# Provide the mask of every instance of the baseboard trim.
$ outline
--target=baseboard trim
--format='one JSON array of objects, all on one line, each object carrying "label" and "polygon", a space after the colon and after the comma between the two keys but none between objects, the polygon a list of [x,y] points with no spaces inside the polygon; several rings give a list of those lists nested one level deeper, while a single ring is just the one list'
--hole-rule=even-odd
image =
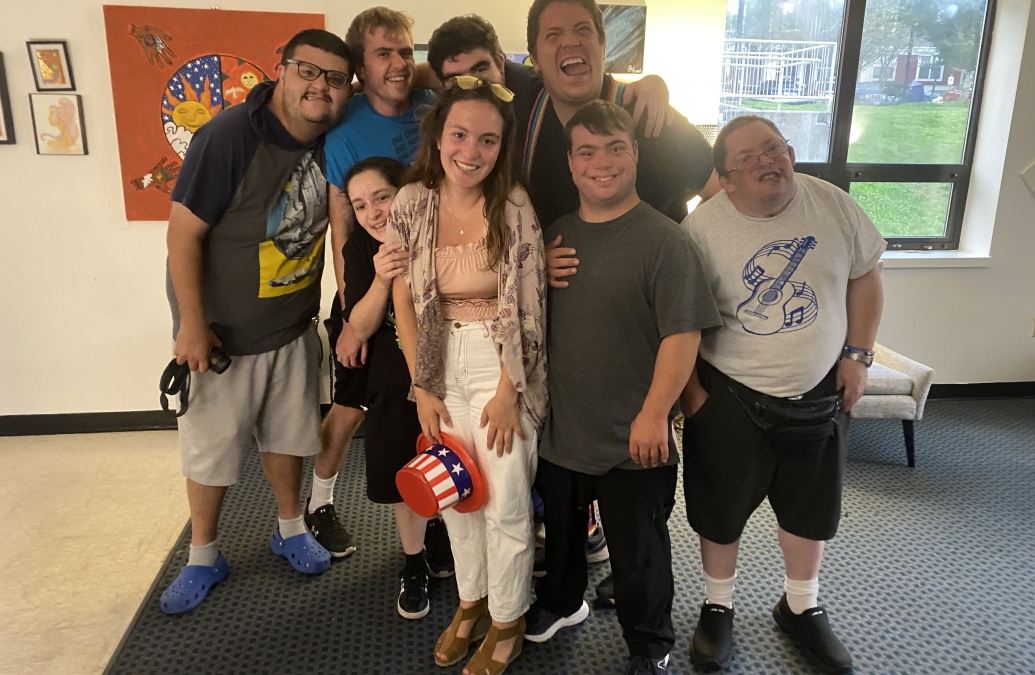
[{"label": "baseboard trim", "polygon": [[175,415],[160,410],[95,413],[85,413],[0,416],[0,436],[46,435],[130,431],[172,430],[177,428]]},{"label": "baseboard trim", "polygon": [[[0,416],[0,437],[10,436],[47,435],[136,431],[177,430],[176,418],[173,413],[156,410],[154,411],[131,411],[121,412],[19,415]],[[330,408],[330,404],[321,404],[321,414],[325,415]],[[362,437],[362,426],[355,437]]]},{"label": "baseboard trim", "polygon": [[943,384],[933,384],[928,399],[977,398],[1018,398],[1035,397],[1035,382],[1000,382],[997,383]]}]

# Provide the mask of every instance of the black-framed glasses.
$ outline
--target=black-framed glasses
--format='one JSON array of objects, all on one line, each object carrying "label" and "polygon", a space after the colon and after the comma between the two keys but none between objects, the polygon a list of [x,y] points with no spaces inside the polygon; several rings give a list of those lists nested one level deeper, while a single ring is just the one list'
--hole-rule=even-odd
[{"label": "black-framed glasses", "polygon": [[727,173],[753,168],[759,164],[761,156],[765,155],[771,159],[776,159],[788,151],[789,145],[785,139],[779,139],[769,144],[763,152],[746,157],[736,164],[734,168],[730,169]]},{"label": "black-framed glasses", "polygon": [[351,83],[352,75],[336,70],[331,70],[323,69],[316,65],[308,62],[291,59],[285,59],[284,64],[293,64],[297,66],[299,76],[308,81],[314,81],[324,74],[326,82],[329,86],[336,89],[340,89],[344,88]]}]

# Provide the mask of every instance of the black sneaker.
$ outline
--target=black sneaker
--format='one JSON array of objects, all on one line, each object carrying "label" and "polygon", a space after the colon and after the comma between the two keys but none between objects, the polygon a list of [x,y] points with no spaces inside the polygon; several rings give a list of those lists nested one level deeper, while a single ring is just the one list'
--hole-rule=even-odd
[{"label": "black sneaker", "polygon": [[422,618],[428,614],[430,607],[428,589],[429,578],[425,570],[408,571],[404,569],[400,576],[401,586],[397,604],[398,613],[404,618],[413,620]]},{"label": "black sneaker", "polygon": [[601,609],[613,609],[616,605],[615,601],[614,580],[613,573],[610,573],[595,587],[596,597],[594,601],[594,607]]},{"label": "black sneaker", "polygon": [[333,504],[325,505],[317,509],[314,513],[309,513],[308,507],[309,501],[308,499],[304,513],[304,521],[316,540],[328,551],[333,558],[344,558],[355,552],[356,548],[354,539],[337,517]]},{"label": "black sneaker", "polygon": [[624,675],[668,675],[669,671],[669,654],[663,658],[656,659],[640,656],[631,657],[629,665]]},{"label": "black sneaker", "polygon": [[545,548],[535,547],[534,559],[533,576],[535,578],[540,578],[545,577],[547,573],[546,566],[546,561]]},{"label": "black sneaker", "polygon": [[785,594],[774,608],[772,614],[778,625],[793,639],[797,642],[805,656],[824,672],[833,675],[839,675],[852,672],[852,660],[848,651],[830,628],[828,614],[822,607],[816,607],[808,610],[797,616],[790,610]]},{"label": "black sneaker", "polygon": [[702,607],[699,620],[693,636],[689,654],[694,665],[699,671],[706,672],[727,668],[732,660],[732,629],[735,612],[732,608],[706,603]]},{"label": "black sneaker", "polygon": [[454,576],[455,572],[453,557],[445,523],[441,518],[433,518],[427,523],[424,541],[425,545],[425,554],[429,575],[436,578],[446,578]]},{"label": "black sneaker", "polygon": [[537,602],[533,604],[525,615],[526,623],[525,639],[537,643],[543,643],[550,639],[562,628],[576,625],[582,622],[589,616],[589,606],[583,601],[579,609],[569,616],[558,616],[547,609]]}]

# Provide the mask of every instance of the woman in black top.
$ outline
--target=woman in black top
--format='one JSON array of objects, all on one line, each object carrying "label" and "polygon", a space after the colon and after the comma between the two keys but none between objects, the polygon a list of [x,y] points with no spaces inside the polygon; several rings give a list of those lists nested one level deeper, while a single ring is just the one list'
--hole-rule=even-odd
[{"label": "woman in black top", "polygon": [[342,250],[345,265],[344,318],[352,327],[359,339],[367,341],[369,372],[367,383],[368,408],[365,420],[365,445],[367,496],[374,503],[393,504],[397,528],[406,557],[406,565],[401,574],[401,588],[396,610],[407,619],[420,619],[428,613],[428,571],[423,555],[426,520],[415,513],[403,501],[395,485],[395,474],[416,455],[416,440],[421,431],[416,405],[407,399],[411,381],[405,359],[397,340],[391,296],[392,279],[406,272],[408,258],[398,244],[384,245],[387,219],[405,169],[398,161],[382,157],[375,157],[356,163],[342,181],[360,227],[354,228]]}]

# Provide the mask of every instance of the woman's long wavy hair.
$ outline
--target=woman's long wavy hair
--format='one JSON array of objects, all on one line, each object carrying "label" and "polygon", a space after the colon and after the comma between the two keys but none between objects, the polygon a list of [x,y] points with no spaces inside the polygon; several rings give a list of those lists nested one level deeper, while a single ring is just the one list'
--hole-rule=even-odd
[{"label": "woman's long wavy hair", "polygon": [[463,89],[455,85],[443,92],[423,114],[421,121],[421,143],[410,170],[404,180],[405,183],[419,182],[429,189],[437,189],[441,187],[445,179],[438,143],[442,136],[447,118],[454,104],[461,101],[487,101],[498,111],[504,122],[499,155],[494,166],[481,185],[484,198],[484,215],[488,224],[486,242],[490,269],[495,269],[502,258],[504,248],[510,239],[505,215],[506,206],[511,190],[520,183],[516,170],[515,116],[511,104],[500,100],[493,92],[488,82],[484,82],[474,89]]}]

